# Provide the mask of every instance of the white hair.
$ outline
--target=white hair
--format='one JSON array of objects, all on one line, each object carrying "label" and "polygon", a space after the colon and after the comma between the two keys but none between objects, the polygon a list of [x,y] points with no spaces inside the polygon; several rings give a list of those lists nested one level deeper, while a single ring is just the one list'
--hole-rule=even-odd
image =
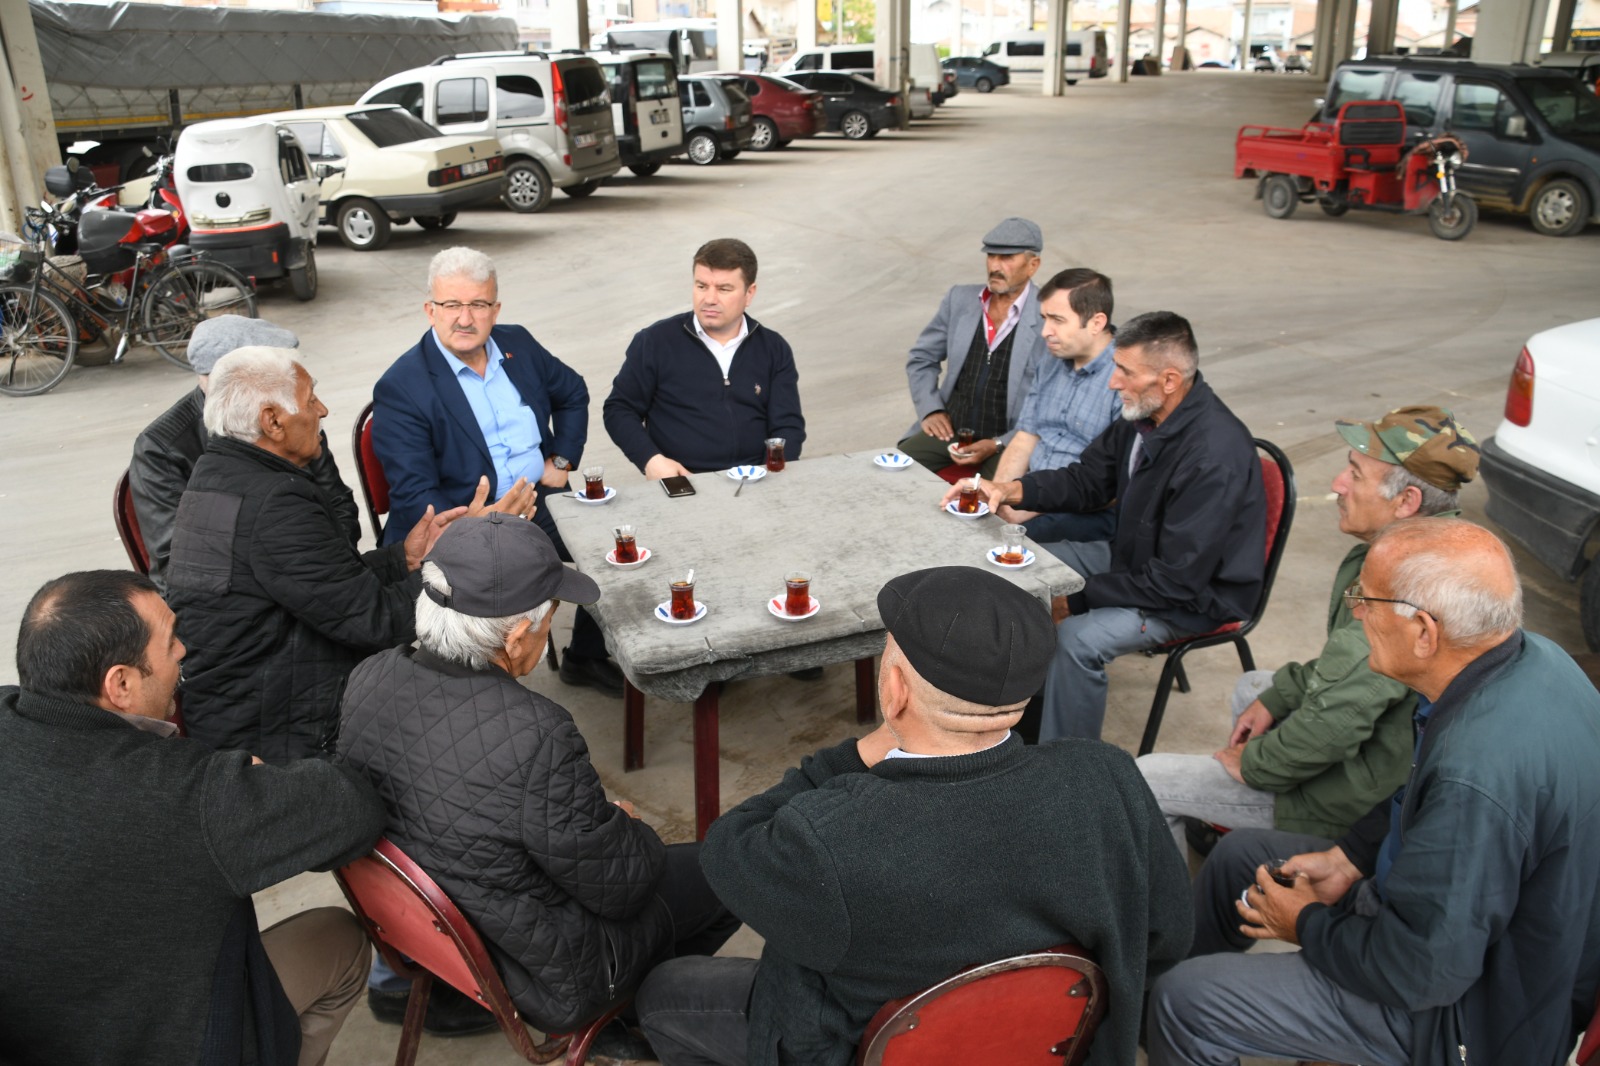
[{"label": "white hair", "polygon": [[298,414],[297,392],[299,363],[294,359],[294,350],[261,346],[246,346],[234,350],[217,361],[208,378],[203,423],[210,434],[253,443],[261,437],[260,413],[265,406],[274,406],[289,415]]},{"label": "white hair", "polygon": [[497,286],[497,273],[492,259],[483,252],[464,246],[454,246],[438,252],[430,262],[428,280],[430,297],[437,281],[443,278],[462,277],[478,283],[491,282]]},{"label": "white hair", "polygon": [[1459,508],[1459,493],[1440,489],[1418,477],[1402,465],[1392,465],[1380,484],[1380,495],[1387,500],[1394,500],[1408,487],[1418,489],[1421,499],[1418,515],[1431,516]]},{"label": "white hair", "polygon": [[1470,566],[1464,566],[1461,558],[1433,547],[1413,552],[1394,563],[1390,580],[1391,598],[1410,602],[1392,604],[1395,613],[1404,617],[1413,617],[1419,608],[1436,618],[1442,632],[1452,643],[1470,647],[1517,628],[1521,624],[1523,609],[1521,585],[1508,559],[1512,580],[1509,594],[1486,583],[1483,575]]},{"label": "white hair", "polygon": [[[491,618],[468,615],[435,603],[425,591],[418,598],[415,616],[415,625],[419,646],[443,659],[477,670],[486,670],[502,650],[511,631],[526,618],[536,628],[553,608],[550,599],[529,611],[508,616]],[[447,596],[451,588],[442,571],[433,562],[423,562],[422,583]]]}]

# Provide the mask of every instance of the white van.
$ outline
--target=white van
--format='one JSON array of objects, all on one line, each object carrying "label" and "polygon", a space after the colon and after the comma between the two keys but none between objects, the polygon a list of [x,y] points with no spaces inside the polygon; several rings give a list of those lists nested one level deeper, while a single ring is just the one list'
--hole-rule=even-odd
[{"label": "white van", "polygon": [[[1063,68],[1067,84],[1072,86],[1081,77],[1097,78],[1106,76],[1109,71],[1109,50],[1107,33],[1101,30],[1081,30],[1068,32]],[[1021,32],[991,43],[982,52],[983,57],[1014,72],[1044,72],[1045,35],[1041,32]]]},{"label": "white van", "polygon": [[[834,71],[857,74],[870,80],[875,80],[875,57],[872,45],[821,46],[796,52],[780,66],[777,73],[781,75],[798,71]],[[935,46],[914,44],[910,46],[911,60],[911,86],[906,93],[911,119],[930,118],[936,109],[932,94],[940,85],[941,74]],[[917,79],[919,51],[924,53],[921,61],[925,64],[931,58],[932,71]]]},{"label": "white van", "polygon": [[717,47],[717,23],[715,19],[678,19],[654,22],[637,22],[614,25],[592,39],[592,48],[599,50],[650,50],[664,52],[673,58],[679,75],[719,70]]},{"label": "white van", "polygon": [[912,43],[909,47],[908,71],[910,82],[909,93],[913,118],[926,118],[932,115],[935,107],[943,98],[944,74],[935,45]]},{"label": "white van", "polygon": [[596,192],[603,180],[618,172],[621,167],[605,77],[594,59],[580,55],[506,52],[445,55],[427,67],[414,68],[383,79],[362,95],[359,102],[396,104],[447,134],[473,134],[498,137],[504,157],[507,180],[503,201],[511,209],[528,214],[546,208],[555,187],[576,198]]},{"label": "white van", "polygon": [[591,53],[603,70],[610,91],[612,118],[622,163],[638,177],[648,177],[656,173],[667,159],[686,152],[683,121],[674,60],[667,53],[655,50],[608,50]]}]

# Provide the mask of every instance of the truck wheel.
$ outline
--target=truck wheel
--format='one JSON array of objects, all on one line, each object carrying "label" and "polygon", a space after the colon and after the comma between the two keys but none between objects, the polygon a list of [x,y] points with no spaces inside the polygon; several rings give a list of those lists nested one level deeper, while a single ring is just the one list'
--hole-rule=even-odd
[{"label": "truck wheel", "polygon": [[856,140],[864,139],[872,134],[872,124],[867,115],[858,111],[850,111],[842,116],[840,120],[840,130],[846,138]]},{"label": "truck wheel", "polygon": [[1453,198],[1449,209],[1445,211],[1443,198],[1436,199],[1430,207],[1428,213],[1429,228],[1438,239],[1453,241],[1463,238],[1473,229],[1478,217],[1477,204],[1468,196],[1457,192]]},{"label": "truck wheel", "polygon": [[994,84],[992,80],[986,77],[980,77],[975,83],[975,87],[979,93],[984,94],[992,92],[994,88]]},{"label": "truck wheel", "polygon": [[627,168],[637,177],[644,178],[649,177],[657,173],[661,168],[662,164],[658,162],[644,163],[631,165]]},{"label": "truck wheel", "polygon": [[517,159],[506,168],[507,182],[502,201],[506,206],[519,213],[536,213],[548,206],[552,193],[550,179],[542,166],[531,159]]},{"label": "truck wheel", "polygon": [[601,181],[597,179],[564,187],[562,191],[568,196],[575,199],[587,198],[600,188]]},{"label": "truck wheel", "polygon": [[288,272],[291,290],[296,299],[302,301],[310,301],[315,297],[318,289],[318,275],[315,260],[314,247],[308,244],[305,250],[304,265],[298,268],[291,267]]},{"label": "truck wheel", "polygon": [[749,147],[753,150],[762,152],[776,149],[780,144],[777,127],[771,119],[764,117],[758,117],[754,119],[752,136]]},{"label": "truck wheel", "polygon": [[416,220],[419,226],[425,230],[433,231],[446,229],[457,219],[457,212],[448,212],[437,216],[418,216]]},{"label": "truck wheel", "polygon": [[1323,199],[1318,202],[1324,213],[1330,217],[1341,217],[1349,211],[1351,205],[1345,200],[1335,200]]},{"label": "truck wheel", "polygon": [[1273,174],[1266,178],[1262,187],[1262,197],[1265,211],[1268,216],[1277,219],[1286,219],[1293,215],[1299,203],[1299,193],[1298,182],[1294,177],[1283,174]]},{"label": "truck wheel", "polygon": [[364,198],[353,198],[340,205],[336,218],[336,225],[341,241],[354,251],[371,251],[380,249],[388,243],[391,227],[387,214],[372,201]]},{"label": "truck wheel", "polygon": [[1591,207],[1586,189],[1582,184],[1572,178],[1557,178],[1543,186],[1531,205],[1530,215],[1534,228],[1543,235],[1559,237],[1571,236],[1580,232],[1586,225]]},{"label": "truck wheel", "polygon": [[1579,610],[1582,630],[1586,643],[1591,651],[1600,652],[1600,559],[1590,561],[1581,581],[1579,591]]},{"label": "truck wheel", "polygon": [[715,140],[709,133],[697,132],[690,137],[687,144],[687,154],[691,162],[703,166],[714,164],[719,158],[718,148]]}]

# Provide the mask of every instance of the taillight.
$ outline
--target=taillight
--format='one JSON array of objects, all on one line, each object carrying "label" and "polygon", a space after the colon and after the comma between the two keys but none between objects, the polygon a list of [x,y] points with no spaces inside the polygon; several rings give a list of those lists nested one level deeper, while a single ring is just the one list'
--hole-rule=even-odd
[{"label": "taillight", "polygon": [[568,114],[563,82],[561,76],[559,66],[553,64],[551,68],[554,99],[554,115],[556,127],[565,132],[568,128]]},{"label": "taillight", "polygon": [[1525,427],[1531,424],[1535,373],[1534,362],[1525,346],[1517,358],[1508,386],[1504,411],[1504,418],[1515,425]]},{"label": "taillight", "polygon": [[725,129],[730,130],[736,128],[732,114],[725,116],[724,123]]}]

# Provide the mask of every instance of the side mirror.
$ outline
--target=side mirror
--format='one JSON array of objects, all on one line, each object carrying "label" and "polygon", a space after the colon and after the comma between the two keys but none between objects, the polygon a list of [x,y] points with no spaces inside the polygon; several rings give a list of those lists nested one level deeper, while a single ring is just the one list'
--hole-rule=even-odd
[{"label": "side mirror", "polygon": [[313,170],[319,181],[324,181],[333,176],[345,173],[345,168],[331,164],[325,163],[316,163]]},{"label": "side mirror", "polygon": [[1318,97],[1313,100],[1314,107],[1318,113],[1322,112],[1326,105],[1326,98],[1322,97]]},{"label": "side mirror", "polygon": [[1521,114],[1508,117],[1505,124],[1505,136],[1511,139],[1522,140],[1527,139],[1527,118]]}]

